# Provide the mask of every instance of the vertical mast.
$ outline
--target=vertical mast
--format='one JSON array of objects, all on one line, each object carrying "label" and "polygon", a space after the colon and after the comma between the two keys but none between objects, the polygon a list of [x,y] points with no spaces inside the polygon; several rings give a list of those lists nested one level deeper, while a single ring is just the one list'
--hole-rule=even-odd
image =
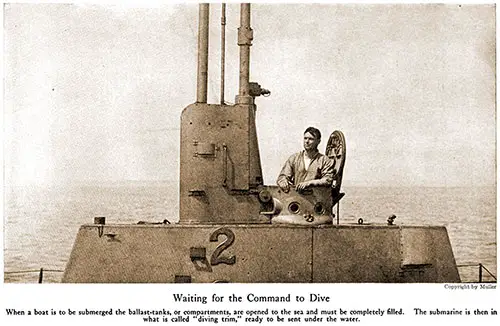
[{"label": "vertical mast", "polygon": [[209,4],[203,4],[199,4],[199,20],[198,43],[198,63],[197,86],[197,95],[196,102],[201,103],[207,103],[207,92],[208,70],[208,55],[209,33]]},{"label": "vertical mast", "polygon": [[221,19],[221,77],[220,98],[220,104],[223,105],[225,104],[224,91],[225,93],[225,36],[226,14],[226,4],[222,2],[221,12],[222,10]]},{"label": "vertical mast", "polygon": [[249,77],[250,55],[250,48],[253,37],[253,31],[250,26],[250,3],[242,3],[240,11],[240,26],[238,29],[238,44],[240,48],[240,64],[239,87],[239,94],[236,100],[237,104],[253,104],[253,98],[250,94]]}]

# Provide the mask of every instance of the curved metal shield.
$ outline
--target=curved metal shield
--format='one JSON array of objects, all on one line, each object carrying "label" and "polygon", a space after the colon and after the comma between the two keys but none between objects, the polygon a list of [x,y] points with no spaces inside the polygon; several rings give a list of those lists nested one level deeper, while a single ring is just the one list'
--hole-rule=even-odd
[{"label": "curved metal shield", "polygon": [[346,155],[346,144],[344,135],[341,131],[335,130],[330,136],[326,147],[325,154],[327,156],[334,161],[334,167],[335,171],[332,186],[333,190],[333,194],[338,194],[340,191]]}]

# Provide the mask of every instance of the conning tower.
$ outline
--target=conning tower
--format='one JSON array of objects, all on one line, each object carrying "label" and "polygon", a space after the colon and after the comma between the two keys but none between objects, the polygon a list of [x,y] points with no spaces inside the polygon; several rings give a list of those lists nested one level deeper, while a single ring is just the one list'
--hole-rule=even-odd
[{"label": "conning tower", "polygon": [[238,45],[240,49],[240,62],[239,93],[236,97],[236,105],[216,104],[207,104],[209,4],[200,4],[199,17],[197,98],[195,103],[184,109],[181,116],[180,175],[180,223],[192,224],[215,223],[269,223],[269,218],[259,214],[260,207],[257,195],[263,184],[262,173],[255,122],[255,97],[269,92],[256,83],[249,83],[250,56],[253,34],[250,24],[250,4],[241,4],[240,25],[238,32]]}]

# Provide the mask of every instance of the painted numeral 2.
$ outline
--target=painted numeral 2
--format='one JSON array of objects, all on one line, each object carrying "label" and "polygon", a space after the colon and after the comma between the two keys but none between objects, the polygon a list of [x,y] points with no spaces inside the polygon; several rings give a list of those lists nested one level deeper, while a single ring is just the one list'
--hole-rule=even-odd
[{"label": "painted numeral 2", "polygon": [[226,239],[217,246],[210,259],[210,264],[213,265],[224,264],[233,265],[236,261],[236,256],[232,255],[228,257],[221,256],[221,253],[232,245],[234,241],[235,237],[234,233],[228,228],[223,227],[214,231],[210,236],[209,240],[212,242],[217,242],[220,235],[225,235]]}]

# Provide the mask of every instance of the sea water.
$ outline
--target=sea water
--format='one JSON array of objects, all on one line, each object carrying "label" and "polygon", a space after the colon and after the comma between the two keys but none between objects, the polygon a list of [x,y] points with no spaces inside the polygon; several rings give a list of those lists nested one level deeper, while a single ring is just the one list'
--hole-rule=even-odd
[{"label": "sea water", "polygon": [[[91,224],[95,216],[105,216],[107,224],[119,223],[160,222],[166,219],[173,223],[178,222],[178,187],[176,182],[141,184],[134,183],[124,184],[59,187],[14,187],[5,189],[4,248],[4,259],[5,283],[33,283],[38,281],[37,269],[44,268],[44,282],[60,282],[78,230],[81,224]],[[395,225],[446,225],[457,264],[470,265],[481,263],[496,276],[496,187],[462,188],[436,187],[346,187],[342,189],[346,194],[341,202],[340,223],[356,223],[360,217],[366,223],[385,223],[391,213],[397,216]],[[458,268],[463,281],[478,281],[478,266]],[[484,280],[492,280],[487,273],[483,272]],[[25,273],[10,273],[19,271],[34,271]]]}]

